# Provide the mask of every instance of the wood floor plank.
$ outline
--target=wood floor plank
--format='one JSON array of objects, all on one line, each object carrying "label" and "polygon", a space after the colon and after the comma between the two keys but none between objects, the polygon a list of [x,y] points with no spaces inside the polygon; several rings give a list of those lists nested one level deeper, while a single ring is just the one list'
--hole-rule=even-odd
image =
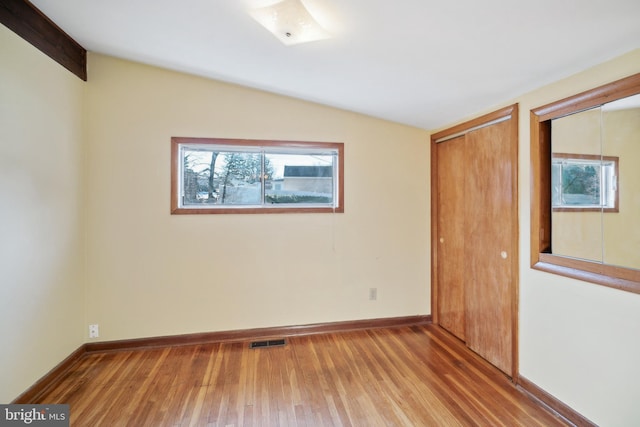
[{"label": "wood floor plank", "polygon": [[250,349],[247,342],[229,342],[87,354],[35,403],[65,403],[70,405],[71,426],[83,426],[360,426],[566,426],[570,424],[542,407],[512,384],[504,374],[465,347],[460,341],[434,324],[290,337],[284,346]]}]

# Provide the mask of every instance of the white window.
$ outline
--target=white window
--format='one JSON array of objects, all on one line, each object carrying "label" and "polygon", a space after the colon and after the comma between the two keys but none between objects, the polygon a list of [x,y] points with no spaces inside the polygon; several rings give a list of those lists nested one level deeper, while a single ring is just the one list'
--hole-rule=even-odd
[{"label": "white window", "polygon": [[618,211],[618,193],[617,189],[618,157],[603,157],[592,155],[586,155],[554,153],[552,159],[552,206],[554,210],[571,211],[586,211],[590,210],[616,212]]}]

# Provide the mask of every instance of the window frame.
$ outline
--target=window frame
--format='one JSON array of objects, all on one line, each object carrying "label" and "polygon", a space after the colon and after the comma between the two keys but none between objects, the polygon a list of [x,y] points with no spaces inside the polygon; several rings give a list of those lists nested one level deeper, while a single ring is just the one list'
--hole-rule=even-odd
[{"label": "window frame", "polygon": [[530,110],[530,154],[531,166],[530,261],[531,268],[634,293],[640,293],[640,270],[557,255],[553,254],[551,248],[551,217],[552,211],[551,188],[551,161],[552,157],[551,140],[551,120],[595,107],[640,93],[640,72],[633,75],[549,104]]},{"label": "window frame", "polygon": [[[198,214],[260,214],[283,213],[344,213],[344,143],[338,142],[322,142],[300,141],[237,139],[218,138],[171,137],[171,214],[185,215]],[[333,206],[323,206],[311,204],[286,204],[274,206],[270,204],[250,205],[212,205],[208,207],[185,207],[180,203],[181,193],[181,169],[182,157],[179,149],[184,145],[206,145],[219,146],[222,150],[231,148],[238,149],[246,148],[247,152],[254,151],[262,152],[272,150],[277,151],[276,154],[295,154],[298,150],[302,155],[306,151],[315,149],[335,153],[337,157],[336,166],[334,173],[334,184],[335,192]]]},{"label": "window frame", "polygon": [[[597,212],[614,213],[619,212],[618,202],[619,198],[618,184],[619,170],[619,158],[614,156],[604,156],[581,154],[559,153],[552,153],[552,165],[562,158],[563,163],[590,164],[600,168],[600,205],[591,204],[587,205],[573,204],[552,204],[552,208],[554,212]],[[607,188],[607,183],[603,173],[605,167],[611,167],[613,171],[613,181],[610,183],[612,188]],[[613,203],[609,204],[603,201],[607,196],[611,196]]]}]

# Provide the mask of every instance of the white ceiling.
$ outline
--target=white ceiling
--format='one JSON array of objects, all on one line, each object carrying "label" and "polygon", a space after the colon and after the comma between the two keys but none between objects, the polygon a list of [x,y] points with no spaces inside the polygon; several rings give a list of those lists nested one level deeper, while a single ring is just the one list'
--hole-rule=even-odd
[{"label": "white ceiling", "polygon": [[302,0],[320,23],[334,35],[331,39],[286,47],[251,18],[247,8],[267,5],[275,0],[31,0],[35,5],[88,50],[316,102],[431,130],[503,103],[531,90],[640,47],[640,0]]}]

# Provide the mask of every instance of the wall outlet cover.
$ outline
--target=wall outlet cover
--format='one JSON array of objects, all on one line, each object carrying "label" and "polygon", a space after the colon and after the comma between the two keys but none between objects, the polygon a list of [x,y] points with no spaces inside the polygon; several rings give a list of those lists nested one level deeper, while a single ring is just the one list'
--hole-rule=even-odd
[{"label": "wall outlet cover", "polygon": [[98,338],[99,336],[99,325],[97,324],[92,324],[90,325],[89,326],[89,338]]}]

